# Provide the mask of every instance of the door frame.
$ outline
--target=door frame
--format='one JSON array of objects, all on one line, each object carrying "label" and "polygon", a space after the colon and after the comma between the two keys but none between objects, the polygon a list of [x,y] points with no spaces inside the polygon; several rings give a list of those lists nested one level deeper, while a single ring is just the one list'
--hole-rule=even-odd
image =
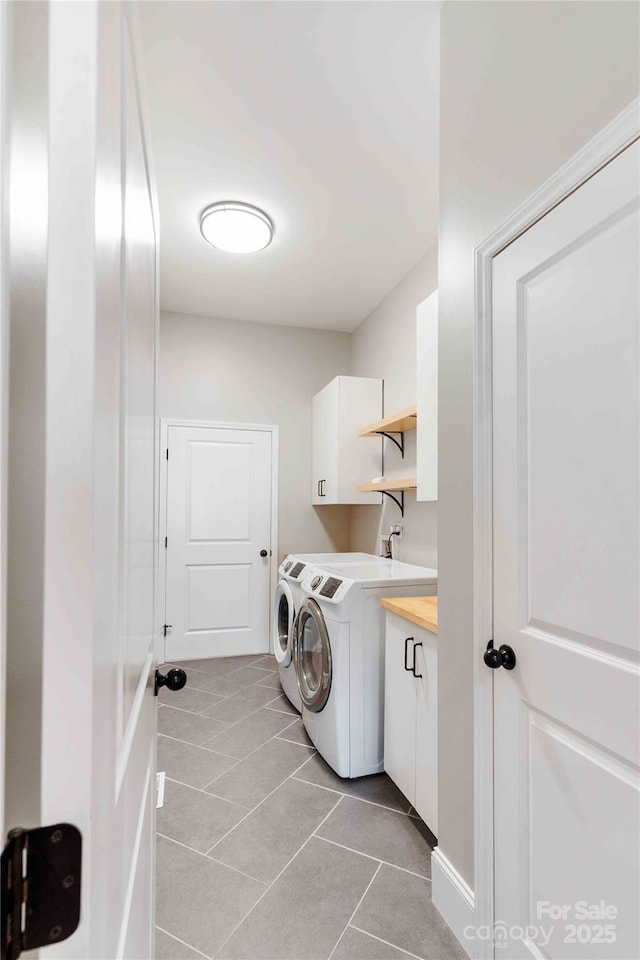
[{"label": "door frame", "polygon": [[6,653],[6,565],[7,529],[8,405],[9,289],[8,248],[8,235],[9,135],[9,70],[10,48],[9,35],[11,27],[10,10],[3,3],[0,7],[0,830],[3,836],[7,833],[4,818],[5,769]]},{"label": "door frame", "polygon": [[[168,488],[167,480],[168,472],[166,452],[168,448],[168,429],[173,426],[235,430],[270,433],[271,439],[271,512],[270,517],[269,600],[269,605],[267,626],[269,639],[269,652],[272,654],[271,618],[277,580],[278,560],[278,480],[279,476],[278,461],[279,429],[278,425],[191,420],[167,418],[160,418],[159,519],[159,534],[160,556],[159,560],[158,625],[165,623],[166,607],[166,551],[162,546],[167,535]],[[159,630],[161,648],[160,655],[160,662],[166,662],[166,641]]]},{"label": "door frame", "polygon": [[472,940],[472,954],[476,960],[494,960],[493,926],[495,919],[494,880],[494,848],[493,673],[484,666],[483,654],[493,635],[493,489],[492,466],[493,454],[492,429],[492,259],[640,137],[640,98],[633,101],[553,175],[485,240],[474,251],[474,281],[473,488],[473,540],[474,544],[473,613],[474,699],[474,878],[475,927],[489,933],[488,938]]}]

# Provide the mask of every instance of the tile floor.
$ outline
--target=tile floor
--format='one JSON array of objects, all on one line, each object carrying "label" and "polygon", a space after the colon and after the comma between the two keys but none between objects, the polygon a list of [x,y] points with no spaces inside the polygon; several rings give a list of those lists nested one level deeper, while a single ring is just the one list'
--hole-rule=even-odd
[{"label": "tile floor", "polygon": [[462,960],[466,956],[430,901],[430,857],[434,838],[389,778],[384,774],[352,781],[339,779],[312,748],[300,719],[281,692],[275,660],[267,655],[181,663],[189,677],[187,688],[177,693],[160,690],[158,768],[167,773],[164,807],[158,811],[156,960],[190,960],[198,957],[245,960],[394,960],[411,957],[427,960]]}]

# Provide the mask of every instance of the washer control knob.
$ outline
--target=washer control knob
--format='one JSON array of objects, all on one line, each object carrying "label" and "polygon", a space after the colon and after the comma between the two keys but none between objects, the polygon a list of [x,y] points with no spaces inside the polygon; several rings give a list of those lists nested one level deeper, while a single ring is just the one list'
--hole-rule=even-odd
[{"label": "washer control knob", "polygon": [[323,580],[323,578],[321,575],[317,575],[312,579],[311,584],[311,590],[314,591],[319,587]]}]

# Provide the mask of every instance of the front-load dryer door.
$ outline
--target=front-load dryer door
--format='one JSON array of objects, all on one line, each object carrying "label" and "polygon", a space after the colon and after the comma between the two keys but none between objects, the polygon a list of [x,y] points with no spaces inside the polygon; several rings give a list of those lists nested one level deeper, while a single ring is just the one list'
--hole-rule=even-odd
[{"label": "front-load dryer door", "polygon": [[313,599],[307,599],[300,608],[296,622],[294,652],[296,673],[300,695],[304,706],[312,712],[320,712],[326,704],[330,693],[332,677],[332,656],[328,630],[321,609]]},{"label": "front-load dryer door", "polygon": [[293,654],[293,638],[295,619],[295,613],[293,597],[289,584],[284,580],[280,580],[276,589],[273,612],[273,644],[274,652],[277,662],[284,667],[288,667],[291,663]]}]

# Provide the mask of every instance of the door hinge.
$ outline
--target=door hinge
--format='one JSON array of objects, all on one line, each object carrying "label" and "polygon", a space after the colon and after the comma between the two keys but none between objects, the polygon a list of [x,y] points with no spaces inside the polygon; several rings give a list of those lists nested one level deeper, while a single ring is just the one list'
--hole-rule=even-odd
[{"label": "door hinge", "polygon": [[165,536],[165,542],[164,544],[166,550],[168,546],[168,537]]},{"label": "door hinge", "polygon": [[61,823],[51,826],[28,830],[19,828],[10,831],[1,859],[1,960],[16,960],[22,952],[62,941],[71,936],[78,927],[80,916],[82,841],[80,831],[70,824]]},{"label": "door hinge", "polygon": [[166,448],[166,460],[170,459],[169,458],[169,450],[170,449]]}]

